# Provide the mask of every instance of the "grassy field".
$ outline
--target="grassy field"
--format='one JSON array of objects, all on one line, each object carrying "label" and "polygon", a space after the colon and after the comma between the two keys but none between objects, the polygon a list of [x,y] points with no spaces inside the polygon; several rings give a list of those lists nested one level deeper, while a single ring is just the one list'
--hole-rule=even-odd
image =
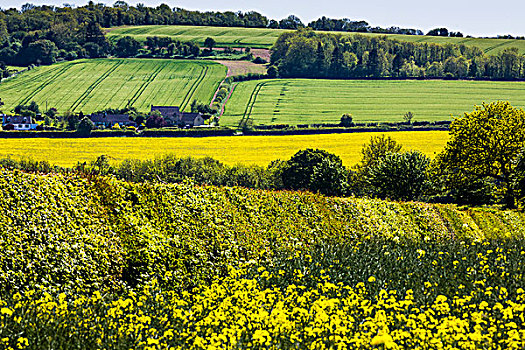
[{"label": "grassy field", "polygon": [[5,104],[4,111],[10,111],[17,105],[36,101],[43,109],[47,106],[57,108],[61,113],[68,110],[88,113],[107,108],[122,108],[129,104],[141,111],[147,111],[151,104],[188,107],[193,99],[209,101],[213,95],[218,85],[226,75],[227,67],[213,62],[175,60],[141,59],[91,59],[60,63],[49,66],[44,66],[22,73],[15,78],[0,83],[0,96]]},{"label": "grassy field", "polygon": [[[80,161],[90,161],[103,154],[110,156],[115,161],[121,161],[125,159],[151,159],[159,155],[171,153],[181,157],[186,156],[202,157],[210,156],[227,164],[256,164],[265,166],[275,159],[288,159],[300,149],[311,148],[324,149],[339,155],[347,166],[352,166],[360,160],[360,151],[363,144],[368,142],[372,135],[380,135],[377,133],[356,133],[352,134],[277,136],[214,137],[198,138],[99,138],[77,139],[0,139],[0,159],[9,157],[13,159],[30,158],[37,160],[46,160],[53,164],[70,167]],[[387,134],[404,145],[406,149],[417,149],[432,157],[442,150],[448,139],[448,132],[433,131],[429,132],[392,132]]]},{"label": "grassy field", "polygon": [[[194,41],[202,45],[207,37],[213,37],[219,46],[231,46],[240,47],[267,48],[271,47],[279,36],[285,30],[261,28],[243,28],[221,27],[199,26],[174,26],[153,25],[149,26],[126,26],[106,29],[109,40],[117,40],[123,36],[134,36],[138,41],[143,41],[149,36],[168,36],[183,41]],[[523,55],[525,52],[525,40],[503,39],[458,38],[423,36],[417,36],[389,34],[388,37],[402,41],[436,43],[446,43],[470,45],[479,47],[489,54],[497,53],[506,48],[513,47],[517,47]],[[330,32],[333,33],[339,33],[343,35],[355,35],[355,33],[350,33]],[[381,34],[370,34],[366,33],[362,35],[377,36]]]},{"label": "grassy field", "polygon": [[355,122],[401,122],[404,114],[410,110],[415,116],[415,120],[426,121],[447,120],[452,115],[456,116],[472,110],[474,105],[497,100],[509,100],[514,106],[525,107],[525,82],[446,81],[438,80],[419,81],[415,80],[394,81],[281,79],[243,82],[237,85],[221,119],[222,125],[236,126],[244,116],[248,116],[257,124],[292,124],[331,123],[338,122],[343,113],[352,113]]}]

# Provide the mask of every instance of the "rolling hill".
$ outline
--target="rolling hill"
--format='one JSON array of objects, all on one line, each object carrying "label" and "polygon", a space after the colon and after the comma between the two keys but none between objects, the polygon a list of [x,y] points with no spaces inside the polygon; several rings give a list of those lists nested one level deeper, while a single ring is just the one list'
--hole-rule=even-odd
[{"label": "rolling hill", "polygon": [[497,100],[508,100],[517,107],[525,107],[525,82],[452,81],[440,80],[332,80],[310,79],[280,79],[242,82],[238,84],[226,106],[224,114],[221,118],[221,125],[237,126],[242,118],[251,118],[255,124],[291,124],[338,123],[343,113],[351,113],[355,122],[402,122],[404,113],[411,111],[417,121],[427,121],[450,120],[454,116],[471,111],[474,105]]},{"label": "rolling hill", "polygon": [[18,105],[35,101],[44,109],[54,107],[61,113],[68,111],[89,113],[107,108],[122,108],[129,105],[140,111],[148,111],[151,104],[164,105],[175,105],[187,110],[193,99],[209,101],[219,84],[226,75],[226,67],[217,63],[206,61],[147,59],[90,59],[59,63],[49,66],[42,66],[22,73],[15,77],[2,82],[0,86],[0,95],[5,104],[4,110],[9,111]]},{"label": "rolling hill", "polygon": [[[107,35],[110,40],[115,41],[124,36],[131,36],[140,41],[144,41],[149,36],[165,36],[184,41],[193,41],[202,45],[207,37],[211,37],[217,42],[217,46],[249,47],[256,48],[270,48],[275,42],[281,33],[287,31],[280,29],[256,28],[222,27],[200,26],[188,26],[150,25],[148,26],[129,26],[117,27],[106,29]],[[525,54],[525,40],[505,39],[465,38],[403,35],[395,34],[387,34],[386,36],[393,39],[404,41],[426,43],[441,43],[462,44],[480,47],[486,54],[495,54],[506,48],[517,47],[521,54]],[[356,35],[356,33],[340,32],[329,32],[333,34],[350,35]],[[363,33],[358,33],[361,35],[374,36],[384,35],[385,34]]]}]

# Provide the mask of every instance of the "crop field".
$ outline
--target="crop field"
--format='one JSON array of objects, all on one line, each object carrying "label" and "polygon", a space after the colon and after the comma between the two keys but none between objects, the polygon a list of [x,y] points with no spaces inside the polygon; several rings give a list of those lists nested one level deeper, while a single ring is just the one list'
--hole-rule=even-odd
[{"label": "crop field", "polygon": [[0,168],[0,248],[0,348],[5,349],[276,349],[523,349],[525,345],[525,292],[522,285],[525,277],[525,214],[521,212],[413,202],[392,202],[361,198],[331,198],[304,192],[248,190],[241,188],[152,183],[127,183],[107,177],[83,177],[72,174],[32,174]]},{"label": "crop field", "polygon": [[4,110],[9,111],[19,104],[26,104],[34,100],[44,109],[54,107],[60,112],[71,111],[89,113],[107,108],[122,108],[129,104],[141,111],[148,111],[151,104],[188,107],[193,99],[210,101],[219,84],[226,75],[226,67],[213,62],[174,60],[144,59],[91,59],[60,63],[49,66],[44,66],[25,72],[14,78],[5,81],[0,84],[0,95],[5,105]]},{"label": "crop field", "polygon": [[473,110],[473,106],[498,100],[507,100],[517,107],[525,107],[525,82],[489,82],[481,81],[407,80],[323,80],[301,79],[280,79],[242,82],[238,84],[226,106],[224,114],[221,118],[221,125],[237,126],[242,118],[251,118],[255,124],[289,124],[338,123],[343,113],[352,113],[355,122],[401,122],[405,113],[411,110],[416,121],[432,121],[449,120],[453,117]]},{"label": "crop field", "polygon": [[145,41],[148,36],[164,36],[173,38],[182,41],[193,41],[203,46],[206,37],[213,37],[217,46],[251,47],[254,48],[270,48],[284,30],[275,30],[263,28],[246,28],[224,27],[198,26],[172,26],[152,25],[150,26],[128,26],[106,29],[107,33],[108,39],[115,41],[124,36],[131,36],[140,41]]},{"label": "crop field", "polygon": [[[202,157],[208,156],[230,165],[240,163],[266,166],[272,161],[278,159],[287,160],[300,149],[313,148],[324,149],[340,156],[347,167],[353,165],[361,159],[360,151],[363,144],[367,143],[375,133],[353,133],[349,134],[274,136],[213,137],[195,138],[98,138],[76,139],[0,139],[0,159],[9,157],[13,159],[30,158],[37,160],[46,160],[53,164],[64,166],[71,166],[82,161],[92,161],[102,154],[109,156],[114,161],[121,161],[125,159],[152,159],[153,157],[171,153],[181,157],[185,156]],[[431,157],[442,150],[448,139],[448,133],[441,131],[393,132],[387,134],[409,149],[419,150]]]},{"label": "crop field", "polygon": [[[287,30],[276,29],[258,28],[210,27],[212,26],[175,26],[151,25],[149,26],[125,26],[106,29],[108,38],[113,41],[117,40],[123,36],[131,36],[140,41],[145,41],[146,37],[151,36],[165,36],[184,41],[193,41],[202,45],[207,37],[212,37],[216,41],[218,46],[246,47],[259,48],[270,48],[275,42],[281,33]],[[480,47],[488,54],[495,54],[506,48],[515,47],[523,54],[525,53],[525,40],[503,39],[463,38],[458,38],[388,34],[388,37],[396,40],[425,43],[442,43],[461,44]],[[328,32],[330,33],[346,35],[347,36],[354,35],[357,33]],[[377,36],[382,34],[365,33],[360,35]]]}]

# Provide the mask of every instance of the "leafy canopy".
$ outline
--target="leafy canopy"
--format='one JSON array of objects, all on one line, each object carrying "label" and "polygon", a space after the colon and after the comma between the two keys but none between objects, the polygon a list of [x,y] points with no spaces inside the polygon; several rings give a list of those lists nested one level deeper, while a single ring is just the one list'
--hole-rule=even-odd
[{"label": "leafy canopy", "polygon": [[512,194],[508,187],[513,171],[513,161],[525,144],[525,111],[511,106],[509,102],[498,101],[480,106],[476,106],[474,111],[454,120],[450,128],[450,140],[443,151],[436,159],[435,168],[443,174],[449,175],[457,181],[464,179],[476,179],[491,178],[508,200]]}]

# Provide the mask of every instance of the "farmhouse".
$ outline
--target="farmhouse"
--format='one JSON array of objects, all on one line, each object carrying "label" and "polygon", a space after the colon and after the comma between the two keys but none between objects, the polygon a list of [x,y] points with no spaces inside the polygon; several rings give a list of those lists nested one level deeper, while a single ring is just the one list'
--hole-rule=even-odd
[{"label": "farmhouse", "polygon": [[192,127],[204,125],[204,119],[201,113],[182,113],[182,116],[179,122],[179,125],[184,126],[190,126]]},{"label": "farmhouse", "polygon": [[5,114],[2,118],[2,125],[4,129],[9,129],[10,127],[8,126],[12,125],[12,129],[17,130],[35,130],[38,125],[39,124],[35,123],[31,117],[15,116],[5,116]]},{"label": "farmhouse", "polygon": [[132,120],[128,114],[117,114],[97,113],[90,116],[91,121],[93,122],[96,127],[102,127],[106,128],[111,127],[117,124],[121,127],[132,126],[136,126],[136,123]]},{"label": "farmhouse", "polygon": [[172,122],[182,127],[187,126],[191,127],[204,125],[204,119],[201,113],[193,113],[181,112],[179,107],[175,106],[155,106],[151,105],[151,112],[156,111],[160,112],[163,118],[174,121]]},{"label": "farmhouse", "polygon": [[182,113],[180,112],[180,108],[175,106],[153,106],[152,104],[151,108],[151,112],[157,111],[161,113],[162,117],[166,119],[172,119],[177,120],[175,119],[180,119]]}]

